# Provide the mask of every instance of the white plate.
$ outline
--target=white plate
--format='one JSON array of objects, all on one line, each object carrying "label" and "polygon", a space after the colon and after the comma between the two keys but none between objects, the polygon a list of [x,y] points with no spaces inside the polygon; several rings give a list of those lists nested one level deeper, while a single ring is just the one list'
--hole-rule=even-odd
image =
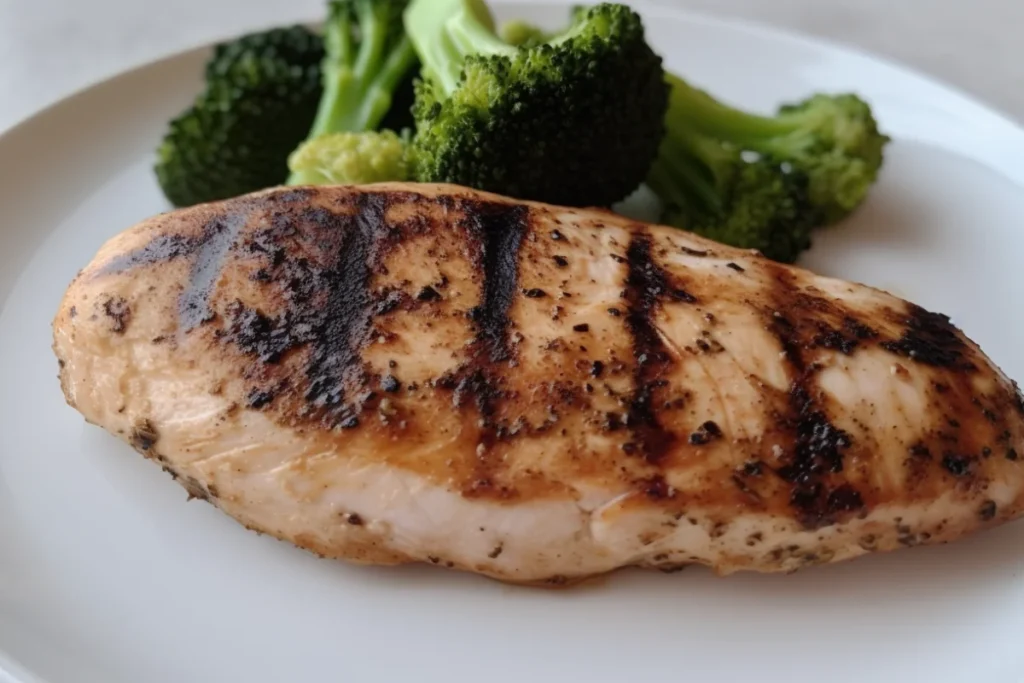
[{"label": "white plate", "polygon": [[[326,681],[521,682],[534,679],[593,683],[629,680],[847,682],[899,681],[1017,683],[1024,668],[1024,525],[1012,525],[941,548],[914,549],[788,576],[743,575],[721,580],[700,568],[669,576],[632,570],[580,589],[562,592],[510,588],[484,579],[427,568],[372,569],[319,560],[286,544],[248,532],[206,504],[186,502],[182,488],[119,442],[83,422],[62,400],[50,345],[50,322],[65,285],[108,236],[166,207],[150,173],[151,151],[166,122],[194,94],[205,51],[195,51],[137,70],[74,96],[0,138],[0,648],[10,680],[68,683],[301,682]],[[1024,380],[1024,325],[1015,310],[1024,297],[1019,261],[1024,249],[1024,132],[978,103],[913,73],[849,51],[771,32],[652,8],[646,14],[651,39],[672,68],[743,106],[763,108],[817,90],[855,89],[873,102],[884,128],[896,138],[877,189],[855,219],[821,237],[804,262],[821,271],[874,284],[950,314],[1012,375]],[[558,25],[565,8],[524,5],[504,12]]]}]

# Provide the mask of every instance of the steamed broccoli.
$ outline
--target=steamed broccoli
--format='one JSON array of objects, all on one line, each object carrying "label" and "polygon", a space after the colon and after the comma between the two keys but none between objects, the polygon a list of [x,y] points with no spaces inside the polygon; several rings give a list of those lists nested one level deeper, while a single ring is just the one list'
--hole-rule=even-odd
[{"label": "steamed broccoli", "polygon": [[801,102],[783,106],[775,117],[761,116],[741,111],[715,100],[706,92],[693,87],[678,76],[667,75],[672,90],[667,125],[686,127],[701,135],[727,143],[741,149],[756,152],[775,162],[787,164],[808,175],[810,202],[819,209],[826,224],[837,222],[853,211],[863,200],[876,180],[883,161],[883,151],[890,138],[880,131],[868,104],[854,94],[827,95],[817,94]]},{"label": "steamed broccoli", "polygon": [[405,15],[405,27],[422,63],[424,80],[418,84],[415,108],[414,175],[423,182],[449,182],[523,198],[561,204],[607,206],[627,196],[642,183],[662,137],[667,94],[660,57],[646,43],[641,18],[625,5],[601,4],[579,13],[571,27],[546,43],[518,49],[495,36],[494,21],[483,0],[412,0]]},{"label": "steamed broccoli", "polygon": [[[417,64],[416,54],[403,29],[402,15],[408,0],[335,0],[330,3],[324,39],[327,54],[323,63],[323,93],[315,119],[307,137],[307,142],[330,133],[375,131],[392,108],[396,91]],[[311,179],[301,172],[291,174],[287,182],[293,185],[309,183]]]},{"label": "steamed broccoli", "polygon": [[213,54],[206,63],[204,73],[207,82],[231,78],[232,69],[256,56],[265,59],[272,59],[284,64],[314,67],[315,73],[319,74],[319,67],[324,55],[322,37],[302,26],[296,25],[242,35],[232,40],[216,44],[213,49]]},{"label": "steamed broccoli", "polygon": [[172,120],[158,149],[154,170],[161,189],[172,204],[180,207],[232,197],[282,183],[288,175],[287,157],[309,130],[321,95],[320,64],[324,54],[320,38],[304,27],[295,26],[250,34],[217,46],[206,68],[206,86],[189,108]]},{"label": "steamed broccoli", "polygon": [[406,141],[389,129],[378,132],[333,133],[320,136],[302,144],[289,158],[289,166],[293,173],[303,178],[309,184],[363,184],[387,181],[400,181],[408,179],[407,148]]},{"label": "steamed broccoli", "polygon": [[522,20],[511,20],[501,25],[498,32],[501,39],[510,45],[518,47],[532,47],[548,41],[551,36],[544,30]]},{"label": "steamed broccoli", "polygon": [[888,138],[880,133],[867,105],[851,94],[832,97],[817,95],[801,104],[783,107],[776,118],[762,117],[728,108],[674,75],[666,75],[671,87],[665,137],[646,181],[666,206],[662,221],[733,246],[758,249],[771,259],[792,263],[810,244],[812,230],[841,219],[859,205],[876,179]]},{"label": "steamed broccoli", "polygon": [[659,196],[665,206],[661,221],[732,246],[759,250],[768,257],[781,262],[794,262],[801,252],[810,246],[810,233],[819,221],[819,213],[808,201],[806,175],[762,158],[745,158],[740,151],[712,140],[686,137],[670,130],[647,179],[648,186]]}]

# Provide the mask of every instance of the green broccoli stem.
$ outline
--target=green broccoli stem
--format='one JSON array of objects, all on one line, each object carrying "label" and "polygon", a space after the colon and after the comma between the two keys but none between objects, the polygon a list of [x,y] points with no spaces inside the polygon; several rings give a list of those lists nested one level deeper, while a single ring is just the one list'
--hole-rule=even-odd
[{"label": "green broccoli stem", "polygon": [[680,207],[693,208],[714,213],[722,210],[722,203],[718,193],[714,172],[693,155],[689,147],[679,139],[669,135],[662,141],[662,147],[648,174],[647,183],[657,196],[667,204]]},{"label": "green broccoli stem", "polygon": [[652,167],[647,181],[653,191],[667,203],[711,214],[721,214],[724,210],[722,199],[722,189],[729,182],[734,171],[735,156],[717,141],[705,137],[684,125],[678,118],[669,118],[667,128],[658,156]]},{"label": "green broccoli stem", "polygon": [[[387,46],[390,27],[387,18],[379,15],[373,3],[360,3],[356,17],[360,38],[358,49],[353,51],[353,26],[349,14],[339,7],[332,11],[325,28],[325,45],[327,53],[323,65],[323,94],[308,137],[309,141],[326,134],[375,130],[391,108],[393,94],[398,85],[415,63],[417,58],[410,39],[404,36],[392,47]],[[305,179],[302,174],[292,173],[286,182],[291,185],[302,184]]]},{"label": "green broccoli stem", "polygon": [[760,149],[766,152],[777,150],[781,136],[800,132],[807,124],[799,115],[769,117],[745,112],[722,103],[704,91],[694,87],[675,75],[666,72],[666,79],[671,87],[667,120],[686,124],[706,135],[754,149]]},{"label": "green broccoli stem", "polygon": [[329,53],[324,65],[324,92],[309,137],[338,132],[355,132],[374,129],[390,108],[393,93],[399,82],[416,61],[416,55],[410,42],[405,36],[383,61],[383,27],[375,22],[370,26],[374,29],[361,44],[355,67]]},{"label": "green broccoli stem", "polygon": [[662,154],[656,159],[649,172],[647,183],[665,205],[680,208],[689,208],[697,206],[706,206],[715,202],[712,189],[698,167],[693,164],[691,160],[684,156]]},{"label": "green broccoli stem", "polygon": [[357,18],[361,37],[360,49],[355,62],[353,70],[358,78],[365,79],[372,76],[378,68],[384,49],[389,28],[375,15],[373,6],[369,3],[359,3],[357,7]]}]

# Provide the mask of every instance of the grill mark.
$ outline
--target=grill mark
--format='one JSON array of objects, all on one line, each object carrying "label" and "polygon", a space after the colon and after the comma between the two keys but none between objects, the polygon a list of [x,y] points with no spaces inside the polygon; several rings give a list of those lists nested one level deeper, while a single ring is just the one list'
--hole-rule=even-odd
[{"label": "grill mark", "polygon": [[483,277],[482,300],[469,314],[478,327],[477,341],[485,346],[493,362],[508,360],[512,356],[508,344],[509,311],[517,293],[518,271],[518,255],[529,218],[529,207],[488,202],[466,202],[462,203],[467,230],[477,251],[477,267]]},{"label": "grill mark", "polygon": [[115,257],[98,271],[98,275],[116,275],[138,268],[174,260],[192,255],[203,243],[205,234],[198,237],[181,235],[161,235],[154,238],[144,246],[130,252]]},{"label": "grill mark", "polygon": [[463,494],[469,497],[492,496],[508,499],[515,492],[495,481],[494,471],[500,462],[492,451],[495,444],[521,430],[501,423],[495,417],[506,394],[503,376],[498,365],[512,361],[515,354],[509,343],[510,311],[518,292],[519,269],[518,264],[520,251],[524,237],[529,228],[530,212],[528,206],[463,200],[457,204],[464,217],[458,222],[467,234],[475,270],[482,279],[480,303],[468,312],[475,327],[475,335],[468,349],[469,360],[459,368],[438,380],[435,386],[452,391],[452,402],[457,407],[471,405],[475,414],[473,418],[477,425],[478,442],[473,481],[464,488]]},{"label": "grill mark", "polygon": [[977,366],[965,359],[970,350],[947,315],[931,312],[919,306],[907,303],[908,313],[901,321],[905,327],[899,339],[881,342],[880,346],[887,351],[925,365],[941,368],[948,368],[964,371],[975,371]]},{"label": "grill mark", "polygon": [[344,405],[346,387],[367,374],[360,354],[371,336],[375,307],[370,287],[374,265],[380,257],[382,243],[387,231],[385,216],[388,205],[387,194],[365,193],[358,196],[356,216],[332,214],[325,218],[326,224],[319,227],[344,231],[336,260],[323,274],[323,284],[328,293],[327,301],[317,324],[307,372],[309,383],[305,399],[314,406],[327,410],[329,422],[349,428],[357,426],[360,407]]},{"label": "grill mark", "polygon": [[306,386],[296,394],[303,402],[288,419],[315,418],[328,428],[359,426],[359,415],[373,404],[374,393],[367,388],[371,378],[360,353],[373,335],[375,318],[394,309],[393,291],[376,298],[369,287],[381,255],[390,243],[401,238],[401,232],[386,224],[385,213],[394,196],[383,193],[366,193],[353,196],[354,213],[337,213],[318,207],[276,212],[266,228],[252,235],[244,248],[255,257],[268,261],[262,287],[275,288],[285,303],[284,310],[274,318],[236,302],[228,307],[223,339],[259,362],[248,367],[246,377],[257,382],[252,394],[264,398],[251,407],[267,408],[282,390],[270,382],[265,366],[280,364],[288,353],[298,348],[309,348],[305,366]]},{"label": "grill mark", "polygon": [[[271,195],[256,199],[244,198],[226,201],[223,206],[226,211],[209,219],[198,235],[162,234],[155,237],[143,246],[127,253],[116,256],[97,271],[97,275],[116,275],[135,269],[192,256],[203,250],[209,242],[218,240],[225,226],[237,236],[238,232],[245,224],[255,210],[265,207],[276,202]],[[305,197],[296,195],[294,191],[279,196],[279,200],[288,203]],[[218,270],[214,264],[214,277]],[[200,268],[201,272],[206,273],[205,268]]]},{"label": "grill mark", "polygon": [[117,275],[136,269],[189,257],[194,257],[187,286],[179,300],[178,313],[180,328],[186,332],[212,319],[213,315],[209,307],[209,298],[217,277],[222,269],[225,257],[234,244],[241,229],[249,218],[248,211],[235,211],[212,219],[207,222],[198,236],[176,235],[159,235],[140,248],[114,258],[98,271],[98,275]]},{"label": "grill mark", "polygon": [[190,273],[189,282],[179,301],[179,322],[182,330],[186,332],[212,319],[214,315],[209,304],[209,298],[216,280],[222,270],[225,257],[234,245],[240,231],[247,221],[247,215],[243,213],[230,213],[225,216],[215,218],[208,223],[204,229],[202,239],[194,250],[195,256]]},{"label": "grill mark", "polygon": [[851,435],[833,425],[819,401],[820,389],[814,384],[819,367],[807,363],[803,353],[805,348],[815,345],[814,333],[809,334],[795,325],[781,312],[798,294],[786,269],[769,264],[764,265],[772,271],[770,298],[776,310],[768,311],[768,328],[778,340],[792,369],[792,378],[787,400],[787,412],[779,416],[780,425],[791,434],[792,442],[785,456],[785,464],[776,470],[776,474],[790,485],[790,502],[802,524],[809,528],[817,528],[834,523],[838,518],[861,508],[864,504],[860,493],[841,480],[835,488],[830,488],[831,479],[843,471],[845,453],[852,444]]},{"label": "grill mark", "polygon": [[695,302],[696,298],[679,288],[673,286],[667,273],[654,263],[651,254],[651,237],[638,231],[633,233],[627,251],[627,274],[624,298],[627,304],[626,326],[631,335],[635,363],[633,375],[634,389],[628,407],[628,426],[632,434],[632,442],[648,462],[656,463],[663,458],[676,439],[675,435],[661,425],[658,419],[655,392],[668,383],[661,377],[672,363],[672,359],[653,321],[654,315],[664,296],[678,301]]},{"label": "grill mark", "polygon": [[878,333],[870,327],[848,315],[843,318],[842,328],[834,328],[824,321],[817,322],[820,333],[813,339],[813,344],[819,347],[838,351],[846,355],[852,355],[863,342],[877,337]]}]

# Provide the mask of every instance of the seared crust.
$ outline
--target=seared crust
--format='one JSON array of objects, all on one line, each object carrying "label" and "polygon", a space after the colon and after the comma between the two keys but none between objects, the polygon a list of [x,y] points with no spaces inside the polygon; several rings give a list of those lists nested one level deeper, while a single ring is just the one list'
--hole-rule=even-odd
[{"label": "seared crust", "polygon": [[[388,184],[365,187],[283,188],[157,216],[111,239],[71,284],[55,320],[55,350],[68,403],[171,471],[193,495],[208,499],[242,522],[323,555],[370,563],[435,562],[513,581],[567,581],[630,564],[671,568],[695,561],[722,571],[779,571],[922,543],[943,542],[1020,515],[1023,405],[1017,388],[947,319],[869,287],[823,278],[669,228],[639,224],[609,213],[520,202],[455,186]],[[399,489],[409,508],[446,509],[429,533],[408,522],[404,506],[384,498]],[[486,540],[468,540],[476,515],[487,520]]]}]

